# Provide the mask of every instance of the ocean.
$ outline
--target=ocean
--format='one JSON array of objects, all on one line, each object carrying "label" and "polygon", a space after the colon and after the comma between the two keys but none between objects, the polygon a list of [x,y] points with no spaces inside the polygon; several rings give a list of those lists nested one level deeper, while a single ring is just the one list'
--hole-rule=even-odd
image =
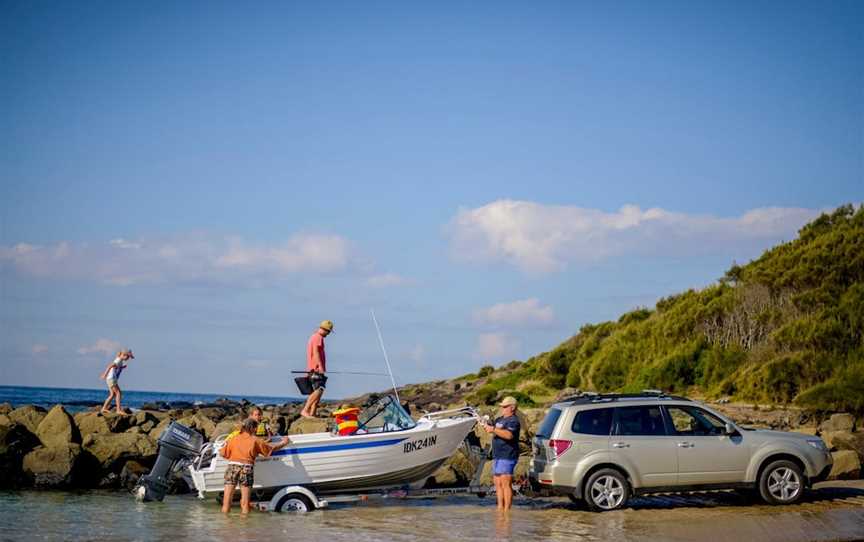
[{"label": "ocean", "polygon": [[[30,404],[48,408],[61,403],[69,412],[76,412],[88,409],[93,406],[101,405],[108,395],[108,389],[59,388],[16,386],[0,386],[0,403],[8,402],[17,407]],[[219,394],[163,392],[123,390],[122,405],[139,410],[144,404],[154,402],[184,404],[207,404],[221,398],[239,401],[245,399],[257,405],[280,404],[292,402],[301,402],[305,399],[295,397],[249,396]]]}]

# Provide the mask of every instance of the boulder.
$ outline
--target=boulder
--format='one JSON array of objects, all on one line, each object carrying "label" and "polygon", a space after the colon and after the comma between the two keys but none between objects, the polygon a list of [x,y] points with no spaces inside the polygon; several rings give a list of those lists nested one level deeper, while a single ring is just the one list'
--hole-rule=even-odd
[{"label": "boulder", "polygon": [[143,404],[141,408],[142,410],[153,411],[167,410],[171,407],[167,402],[150,402]]},{"label": "boulder", "polygon": [[327,432],[328,430],[328,420],[320,418],[300,418],[293,422],[288,430],[288,435],[299,434],[305,434]]},{"label": "boulder", "polygon": [[858,455],[859,459],[864,463],[864,432],[860,432],[851,433],[841,432],[833,434],[832,439],[833,447],[840,451],[845,450],[855,451]]},{"label": "boulder", "polygon": [[841,431],[850,432],[854,431],[855,419],[851,414],[845,413],[832,414],[829,419],[823,422],[820,426],[820,430],[823,432],[837,432]]},{"label": "boulder", "polygon": [[35,434],[39,424],[45,416],[47,412],[43,408],[30,405],[27,405],[11,411],[8,415],[12,422],[24,425],[30,432]]},{"label": "boulder", "polygon": [[13,424],[0,426],[0,488],[5,489],[22,487],[28,483],[22,467],[23,458],[36,447],[40,445],[40,440],[23,425]]},{"label": "boulder", "polygon": [[206,407],[198,409],[197,415],[205,418],[214,422],[214,424],[222,419],[228,414],[227,410],[220,407]]},{"label": "boulder", "polygon": [[158,424],[152,421],[148,421],[141,425],[137,426],[136,427],[141,430],[140,431],[144,433],[148,433],[149,434],[156,426]]},{"label": "boulder", "polygon": [[132,420],[130,416],[115,414],[117,413],[87,412],[75,414],[74,419],[82,438],[89,434],[121,433],[125,431],[130,427]]},{"label": "boulder", "polygon": [[8,414],[13,410],[14,410],[13,406],[9,403],[7,402],[3,402],[5,403],[0,404],[0,414],[4,415]]},{"label": "boulder", "polygon": [[0,414],[0,426],[9,426],[13,424],[14,423],[8,415],[4,414]]},{"label": "boulder", "polygon": [[469,484],[475,471],[475,466],[463,453],[456,453],[450,458],[437,470],[433,476],[434,480],[428,480],[428,486],[433,487],[449,487]]},{"label": "boulder", "polygon": [[243,419],[241,415],[232,415],[221,420],[214,428],[212,434],[212,438],[215,438],[219,436],[228,434],[239,428],[239,426]]},{"label": "boulder", "polygon": [[167,417],[159,422],[148,434],[153,438],[158,439],[161,434],[173,420],[171,417]]},{"label": "boulder", "polygon": [[850,450],[842,450],[840,451],[832,452],[834,463],[828,478],[830,480],[838,480],[859,479],[861,472],[861,464],[857,452]]},{"label": "boulder", "polygon": [[36,433],[42,444],[49,448],[72,443],[81,444],[80,435],[77,427],[74,423],[72,418],[60,404],[54,406],[42,420],[37,428]]},{"label": "boulder", "polygon": [[851,437],[851,433],[844,431],[824,431],[819,435],[825,443],[829,449],[838,449],[836,446],[836,440],[848,440],[849,437]]},{"label": "boulder", "polygon": [[216,426],[214,422],[200,413],[195,414],[178,420],[179,423],[189,428],[194,429],[203,434],[207,440],[213,436]]},{"label": "boulder", "polygon": [[68,443],[49,447],[41,446],[27,454],[23,460],[23,471],[32,478],[35,486],[42,488],[53,488],[68,487],[74,485],[79,477],[82,454],[81,446],[74,443]]},{"label": "boulder", "polygon": [[94,433],[84,437],[83,443],[84,449],[94,457],[103,469],[114,472],[119,471],[120,465],[130,459],[144,462],[154,460],[157,453],[157,442],[149,436],[139,433],[128,433],[110,434]]},{"label": "boulder", "polygon": [[159,419],[151,413],[143,410],[139,410],[132,415],[130,422],[132,426],[141,426],[151,421],[154,425],[159,422]]},{"label": "boulder", "polygon": [[149,472],[149,468],[142,464],[141,462],[133,460],[129,460],[124,465],[119,475],[119,482],[120,486],[128,490],[134,489],[141,477]]}]

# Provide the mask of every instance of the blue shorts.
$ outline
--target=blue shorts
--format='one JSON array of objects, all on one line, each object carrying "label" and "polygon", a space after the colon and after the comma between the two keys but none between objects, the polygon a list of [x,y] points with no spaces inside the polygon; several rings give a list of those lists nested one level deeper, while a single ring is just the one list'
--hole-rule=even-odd
[{"label": "blue shorts", "polygon": [[505,459],[493,459],[493,475],[513,475],[517,460]]}]

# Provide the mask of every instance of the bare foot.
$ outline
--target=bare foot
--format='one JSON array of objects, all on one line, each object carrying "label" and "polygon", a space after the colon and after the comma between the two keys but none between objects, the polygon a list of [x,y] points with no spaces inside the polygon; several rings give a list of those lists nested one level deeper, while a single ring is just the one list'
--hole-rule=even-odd
[{"label": "bare foot", "polygon": [[126,414],[125,412],[121,410],[117,410],[116,413],[120,415],[124,415]]},{"label": "bare foot", "polygon": [[109,413],[112,412],[108,409],[104,409],[104,408],[99,411],[102,413]]}]

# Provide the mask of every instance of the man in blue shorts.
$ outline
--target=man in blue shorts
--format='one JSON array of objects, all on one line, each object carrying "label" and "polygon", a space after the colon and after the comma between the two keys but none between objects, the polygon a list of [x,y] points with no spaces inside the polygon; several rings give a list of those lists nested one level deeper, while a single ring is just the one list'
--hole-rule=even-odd
[{"label": "man in blue shorts", "polygon": [[494,425],[486,423],[484,427],[487,433],[492,433],[493,471],[497,500],[497,506],[499,510],[510,510],[512,503],[512,482],[513,474],[519,455],[519,436],[521,427],[518,417],[516,416],[517,402],[514,397],[510,396],[504,398],[500,405],[502,415],[494,421]]}]

